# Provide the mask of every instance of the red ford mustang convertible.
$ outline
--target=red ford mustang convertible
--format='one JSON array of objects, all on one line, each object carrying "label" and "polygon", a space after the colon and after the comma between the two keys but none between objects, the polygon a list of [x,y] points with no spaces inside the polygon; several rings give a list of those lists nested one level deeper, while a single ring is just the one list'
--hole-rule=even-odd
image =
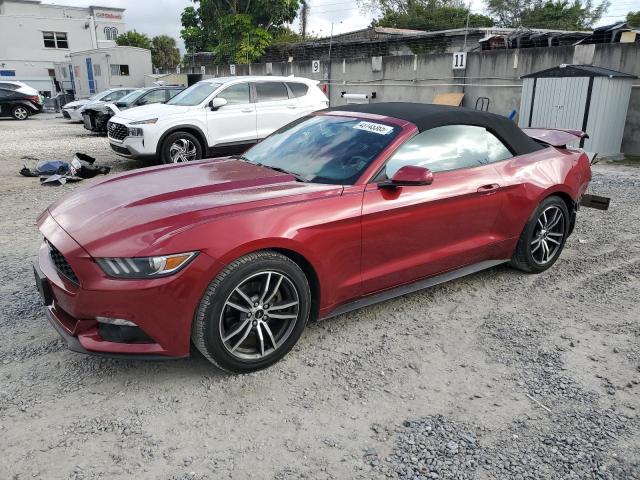
[{"label": "red ford mustang convertible", "polygon": [[78,190],[48,208],[38,219],[44,238],[35,267],[36,278],[50,321],[73,351],[124,358],[164,358],[189,356],[191,342],[215,365],[232,372],[252,372],[275,363],[294,346],[309,319],[325,318],[507,262],[525,272],[541,273],[556,262],[574,225],[578,206],[592,175],[586,154],[564,146],[579,139],[582,132],[537,130],[526,133],[509,120],[497,115],[459,108],[407,103],[380,103],[333,108],[301,119],[282,128],[241,156],[156,167],[118,175]]}]

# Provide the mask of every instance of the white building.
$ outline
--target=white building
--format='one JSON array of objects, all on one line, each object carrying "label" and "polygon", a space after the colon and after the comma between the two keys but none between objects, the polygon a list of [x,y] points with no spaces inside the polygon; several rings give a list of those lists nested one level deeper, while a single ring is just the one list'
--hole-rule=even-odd
[{"label": "white building", "polygon": [[[150,50],[135,47],[121,46],[115,46],[107,48],[102,48],[70,53],[70,70],[73,74],[74,88],[76,97],[81,98],[114,87],[143,87],[145,83],[145,76],[152,73],[152,63]],[[65,82],[69,81],[66,65],[59,65],[56,72]]]},{"label": "white building", "polygon": [[[57,91],[86,90],[88,94],[96,88],[102,89],[107,85],[90,78],[87,67],[96,50],[115,48],[115,37],[125,31],[124,9],[93,6],[85,8],[48,4],[43,4],[38,0],[0,0],[0,78],[24,81],[45,94],[55,95]],[[91,55],[85,57],[84,75],[76,81],[73,77],[77,64],[71,65],[71,60],[76,53],[91,51]],[[131,60],[123,60],[121,55],[126,55],[129,47],[118,47],[126,50],[118,50],[118,65],[130,64],[130,72],[138,68],[135,64],[139,57],[139,52],[134,52]],[[149,60],[149,67],[143,62],[144,71],[139,82],[140,87],[144,82],[144,75],[152,72]],[[128,82],[117,81],[115,85]],[[78,82],[82,85],[82,89],[78,88]],[[103,70],[97,73],[104,75]]]}]

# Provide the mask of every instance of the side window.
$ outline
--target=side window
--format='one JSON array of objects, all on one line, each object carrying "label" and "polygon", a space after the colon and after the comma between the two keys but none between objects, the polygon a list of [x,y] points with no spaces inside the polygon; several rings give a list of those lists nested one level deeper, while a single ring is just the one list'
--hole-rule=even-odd
[{"label": "side window", "polygon": [[118,91],[114,91],[110,96],[112,100],[118,100],[125,96],[125,95],[129,93],[128,91],[124,90],[116,90]]},{"label": "side window", "polygon": [[492,134],[482,127],[463,125],[450,125],[435,128],[422,132],[412,138],[401,147],[388,161],[385,172],[388,178],[392,177],[399,168],[408,165],[425,167],[434,172],[439,172],[474,167],[506,159],[512,156],[510,152],[502,142]]},{"label": "side window", "polygon": [[294,97],[301,97],[306,95],[308,91],[308,85],[302,83],[294,82],[287,82],[287,85],[291,91]]},{"label": "side window", "polygon": [[0,90],[0,98],[4,98],[10,96],[11,93],[8,91],[4,90]]},{"label": "side window", "polygon": [[288,92],[284,84],[280,82],[260,82],[255,84],[256,91],[257,95],[257,101],[260,102],[287,100],[288,98]]},{"label": "side window", "polygon": [[488,158],[490,163],[496,162],[512,158],[512,154],[509,149],[505,146],[503,142],[490,132],[486,131],[487,138]]},{"label": "side window", "polygon": [[217,95],[218,96],[225,99],[228,105],[246,104],[250,102],[249,83],[240,83],[238,84],[232,85],[226,88]]},{"label": "side window", "polygon": [[140,100],[138,100],[137,104],[142,105],[158,103],[162,103],[166,101],[165,94],[165,90],[154,90],[142,96]]},{"label": "side window", "polygon": [[172,98],[176,95],[182,91],[182,89],[169,89],[167,92],[167,100],[171,99]]}]

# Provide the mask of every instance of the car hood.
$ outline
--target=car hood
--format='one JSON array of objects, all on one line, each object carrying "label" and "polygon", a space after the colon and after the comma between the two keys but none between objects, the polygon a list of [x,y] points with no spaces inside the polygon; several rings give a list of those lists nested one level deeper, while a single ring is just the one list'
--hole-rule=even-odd
[{"label": "car hood", "polygon": [[47,211],[59,225],[93,257],[152,255],[175,235],[188,230],[199,224],[217,219],[222,215],[238,214],[258,208],[263,209],[290,202],[341,194],[343,187],[339,185],[312,184],[295,181],[294,177],[236,159],[225,158],[149,168],[118,175],[77,190],[50,206]]},{"label": "car hood", "polygon": [[87,104],[88,102],[89,104],[89,100],[85,99],[81,100],[78,100],[66,103],[62,108],[65,109],[65,108],[74,107],[79,107]]},{"label": "car hood", "polygon": [[118,114],[114,121],[119,121],[127,122],[145,120],[152,118],[163,117],[170,115],[175,115],[187,112],[195,107],[173,105],[169,105],[158,103],[131,108]]}]

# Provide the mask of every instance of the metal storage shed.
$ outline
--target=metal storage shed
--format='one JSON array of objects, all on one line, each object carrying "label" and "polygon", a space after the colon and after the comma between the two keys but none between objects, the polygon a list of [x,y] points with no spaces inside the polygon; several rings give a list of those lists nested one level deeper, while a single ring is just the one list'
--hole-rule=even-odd
[{"label": "metal storage shed", "polygon": [[580,140],[579,146],[590,152],[606,155],[619,154],[620,150],[633,80],[638,77],[629,74],[591,65],[562,65],[524,76],[519,122],[519,127],[565,128],[585,131],[591,138]]}]

